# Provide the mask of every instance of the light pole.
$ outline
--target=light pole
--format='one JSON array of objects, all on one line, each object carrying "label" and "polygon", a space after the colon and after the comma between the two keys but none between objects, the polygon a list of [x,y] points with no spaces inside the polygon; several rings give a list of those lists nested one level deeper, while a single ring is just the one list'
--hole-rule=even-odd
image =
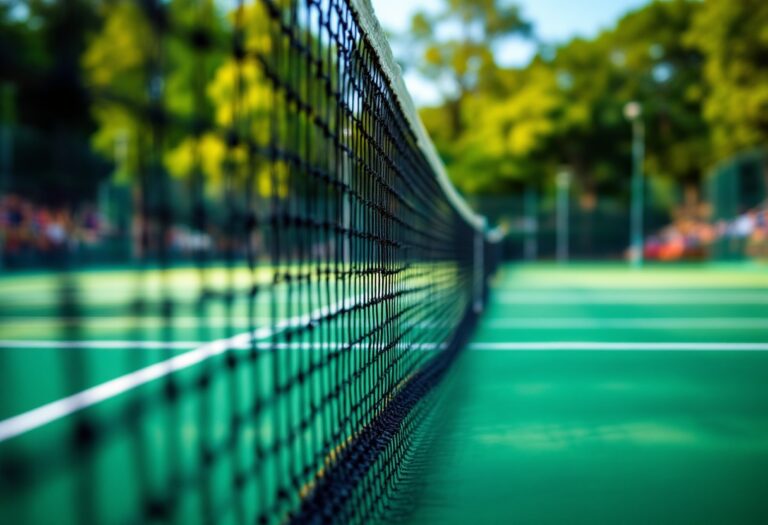
[{"label": "light pole", "polygon": [[[15,98],[16,92],[13,84],[4,82],[0,82],[0,197],[7,194],[10,190],[13,161],[13,138],[15,110]],[[6,240],[2,232],[0,232],[0,268],[2,268],[5,250],[5,246]]]},{"label": "light pole", "polygon": [[525,230],[526,234],[525,245],[525,257],[527,261],[535,261],[538,257],[538,217],[537,194],[536,190],[533,186],[533,182],[528,184],[524,196]]},{"label": "light pole", "polygon": [[631,122],[633,138],[632,147],[631,209],[630,238],[630,261],[633,267],[641,267],[643,263],[643,223],[644,201],[644,189],[643,170],[645,130],[642,118],[642,107],[639,102],[633,101],[626,104],[624,108],[624,116]]},{"label": "light pole", "polygon": [[569,257],[569,197],[571,178],[571,174],[568,168],[564,167],[558,172],[556,181],[557,187],[557,230],[556,234],[557,242],[557,258],[560,263],[564,263],[568,261]]}]

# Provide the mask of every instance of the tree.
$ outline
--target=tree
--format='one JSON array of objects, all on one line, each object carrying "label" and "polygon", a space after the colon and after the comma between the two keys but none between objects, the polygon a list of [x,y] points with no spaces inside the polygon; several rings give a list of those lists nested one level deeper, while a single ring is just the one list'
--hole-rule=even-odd
[{"label": "tree", "polygon": [[[695,184],[708,164],[708,127],[702,116],[703,88],[701,51],[679,38],[691,25],[701,3],[690,0],[654,2],[625,16],[613,27],[590,39],[578,38],[538,55],[527,67],[506,69],[496,66],[491,53],[485,75],[469,75],[461,66],[453,73],[466,88],[457,99],[449,99],[439,107],[422,110],[422,115],[457,185],[469,192],[506,191],[534,181],[544,185],[561,165],[568,165],[575,176],[576,190],[627,195],[631,132],[622,110],[627,101],[638,100],[643,104],[647,135],[646,171],[653,178]],[[440,58],[435,74],[451,65]],[[451,126],[458,120],[460,127]]]},{"label": "tree", "polygon": [[[554,112],[563,104],[552,68],[538,58],[528,67],[522,70],[510,70],[499,72],[499,82],[505,85],[503,97],[491,92],[479,92],[468,95],[464,104],[466,129],[452,149],[454,153],[449,159],[452,176],[463,191],[470,193],[479,193],[510,190],[516,186],[543,177],[547,170],[548,159],[541,146],[545,139],[555,132]],[[430,113],[424,113],[428,126],[433,127]]]},{"label": "tree", "polygon": [[743,149],[764,145],[768,140],[768,39],[768,3],[761,0],[707,0],[701,7],[687,35],[687,41],[699,48],[705,57],[704,73],[707,83],[707,91],[704,106],[704,114],[711,127],[715,155],[720,158],[732,155]]},{"label": "tree", "polygon": [[629,127],[622,114],[623,107],[628,101],[637,100],[643,105],[646,128],[646,171],[650,176],[690,183],[697,183],[707,164],[707,127],[701,116],[702,95],[701,54],[680,38],[690,26],[700,4],[686,0],[677,0],[668,2],[655,2],[624,16],[615,27],[602,33],[592,40],[575,39],[558,50],[552,63],[567,104],[559,112],[559,133],[551,146],[563,153],[559,161],[569,164],[587,189],[600,185],[611,191],[621,191],[629,165]]},{"label": "tree", "polygon": [[422,73],[444,87],[444,96],[450,119],[448,123],[451,137],[456,139],[464,129],[462,106],[468,94],[478,89],[486,89],[495,83],[495,75],[498,69],[493,49],[502,41],[515,35],[530,36],[532,27],[522,17],[517,6],[501,0],[444,0],[442,9],[435,14],[419,12],[412,18],[410,31],[414,44],[420,51],[415,65]]},{"label": "tree", "polygon": [[88,118],[88,96],[80,74],[79,58],[86,44],[86,35],[98,25],[98,18],[94,13],[94,0],[72,0],[57,2],[41,0],[28,0],[24,2],[0,2],[0,88],[3,93],[3,120],[10,120],[11,128],[0,146],[11,155],[3,160],[2,186],[4,191],[16,192],[40,202],[55,205],[92,199],[99,182],[107,173],[106,165],[87,148],[87,138],[93,129],[93,121]]},{"label": "tree", "polygon": [[[214,42],[223,30],[221,17],[212,1],[191,3],[187,0],[174,0],[167,5],[165,14],[154,13],[136,2],[121,0],[102,5],[103,22],[100,30],[93,35],[82,59],[82,65],[89,89],[94,95],[91,110],[98,125],[92,139],[94,149],[116,163],[116,180],[128,181],[149,169],[148,163],[152,158],[152,143],[153,119],[163,119],[164,145],[184,142],[192,132],[192,126],[211,120],[214,110],[204,97],[207,80],[224,60],[223,52],[214,48],[204,54],[193,46],[189,40],[199,26],[205,27],[208,33],[204,38]],[[173,35],[164,35],[159,25],[162,17],[167,17],[177,32]],[[166,124],[188,122],[187,126]],[[155,158],[152,162],[160,164],[163,159]]]},{"label": "tree", "polygon": [[655,2],[623,18],[612,33],[613,45],[624,54],[624,67],[627,72],[624,87],[617,95],[640,101],[644,104],[647,150],[646,171],[654,176],[674,180],[687,185],[697,185],[710,162],[708,129],[702,115],[704,84],[702,69],[703,58],[700,52],[682,37],[690,28],[702,4],[688,0],[675,0],[664,2]]}]

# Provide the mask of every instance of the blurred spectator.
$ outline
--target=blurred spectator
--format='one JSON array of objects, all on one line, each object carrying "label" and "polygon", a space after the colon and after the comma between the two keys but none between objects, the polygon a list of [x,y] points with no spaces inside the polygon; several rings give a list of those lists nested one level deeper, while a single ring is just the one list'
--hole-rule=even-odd
[{"label": "blurred spectator", "polygon": [[647,239],[644,248],[645,259],[668,261],[675,260],[695,260],[707,258],[714,243],[721,241],[731,243],[734,251],[755,258],[768,258],[768,203],[754,209],[748,210],[729,221],[720,221],[714,225],[705,220],[688,218],[679,219]]},{"label": "blurred spectator", "polygon": [[79,262],[87,261],[100,262],[121,261],[145,257],[171,256],[176,260],[189,260],[203,253],[215,257],[234,251],[242,254],[246,253],[249,241],[251,250],[260,245],[262,240],[255,236],[247,240],[244,236],[219,232],[217,239],[223,239],[221,246],[215,245],[211,231],[201,231],[182,223],[169,225],[163,234],[160,222],[153,220],[137,222],[136,227],[144,240],[144,250],[131,249],[131,229],[111,227],[97,207],[89,202],[70,207],[56,207],[37,204],[15,194],[0,196],[0,259],[5,267],[20,268],[63,263],[69,255],[77,255]]},{"label": "blurred spectator", "polygon": [[2,256],[5,263],[11,266],[23,266],[40,262],[44,263],[58,261],[67,253],[79,250],[82,245],[95,246],[104,241],[108,232],[105,223],[93,205],[84,205],[81,209],[71,210],[62,207],[58,208],[35,204],[17,195],[9,194],[0,198],[0,237],[2,241]]}]

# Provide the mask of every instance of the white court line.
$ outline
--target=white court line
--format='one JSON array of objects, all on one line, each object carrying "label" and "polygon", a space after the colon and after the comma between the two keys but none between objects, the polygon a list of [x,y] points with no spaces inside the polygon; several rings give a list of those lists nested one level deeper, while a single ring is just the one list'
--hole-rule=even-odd
[{"label": "white court line", "polygon": [[205,344],[204,342],[198,341],[155,341],[129,340],[71,341],[49,340],[0,340],[0,349],[94,349],[101,350],[124,349],[191,349]]},{"label": "white court line", "polygon": [[614,292],[610,293],[577,292],[569,293],[558,292],[554,293],[544,292],[538,293],[516,292],[504,292],[493,295],[493,303],[500,304],[648,304],[661,305],[694,304],[703,305],[746,304],[768,304],[768,293],[761,292],[755,293],[724,293],[720,294],[682,293],[677,292],[671,293],[625,291],[618,293]]},{"label": "white court line", "polygon": [[[106,350],[135,349],[192,349],[207,343],[197,341],[175,341],[107,340],[93,341],[19,340],[0,340],[0,349],[83,349]],[[309,341],[288,343],[284,342],[273,343],[269,342],[261,342],[253,343],[253,338],[249,341],[232,342],[227,349],[234,350],[249,350],[253,348],[260,351],[275,350],[303,350],[336,349],[348,347],[352,349],[366,349],[376,345],[372,343],[358,343],[350,346],[344,343],[320,342],[313,342]],[[406,348],[418,350],[430,350],[447,348],[445,343],[422,342],[401,342],[394,348]]]},{"label": "white court line", "polygon": [[[218,316],[172,316],[168,317],[157,315],[126,316],[85,315],[81,317],[59,317],[55,315],[48,316],[5,316],[0,319],[0,325],[9,325],[14,326],[47,324],[55,326],[72,324],[94,328],[130,327],[140,324],[177,328],[213,327],[218,328],[234,327],[247,328],[251,325],[263,325],[271,323],[274,318],[268,317],[256,317],[240,316],[234,317]],[[439,323],[426,321],[416,323],[403,322],[403,326],[415,326],[421,328],[439,327]]]},{"label": "white court line", "polygon": [[42,322],[47,321],[53,323],[85,323],[112,322],[119,321],[123,324],[135,323],[137,321],[160,321],[169,324],[201,324],[234,322],[232,323],[261,322],[268,323],[273,319],[268,316],[261,316],[251,317],[246,314],[231,316],[211,316],[205,315],[199,316],[191,315],[187,316],[183,315],[144,314],[140,315],[129,314],[103,315],[86,313],[81,316],[59,316],[54,313],[50,315],[5,315],[0,319],[2,323],[10,324],[19,322],[24,323]]},{"label": "white court line", "polygon": [[[468,345],[469,350],[482,351],[552,350],[584,350],[617,351],[622,350],[635,351],[639,350],[648,351],[768,351],[768,343],[715,343],[703,342],[699,343],[685,342],[600,342],[564,341],[562,342],[479,342]],[[177,341],[173,342],[153,341],[7,341],[0,341],[0,348],[54,348],[58,349],[77,348],[104,350],[113,349],[179,349],[196,348],[204,343],[194,341]],[[248,350],[254,347],[258,350],[302,350],[335,349],[346,347],[345,343],[311,342],[285,343],[272,343],[266,342],[253,344],[252,340],[230,341],[228,350]],[[403,343],[398,347],[419,350],[445,349],[447,345],[431,342]],[[370,344],[353,344],[352,349],[370,348]]]},{"label": "white court line", "polygon": [[722,342],[718,343],[706,342],[699,343],[689,342],[649,342],[645,343],[629,342],[598,342],[576,341],[565,341],[561,342],[477,342],[469,345],[469,350],[476,351],[679,351],[702,352],[722,352],[727,351],[750,352],[761,352],[768,351],[768,343],[732,343]]},{"label": "white court line", "polygon": [[605,318],[601,319],[581,318],[517,318],[491,318],[483,321],[483,325],[496,328],[508,328],[532,330],[553,329],[622,329],[631,328],[654,329],[701,329],[705,330],[720,329],[768,329],[768,318],[731,318],[727,317],[713,318]]},{"label": "white court line", "polygon": [[254,340],[262,340],[293,326],[301,326],[346,308],[354,307],[354,303],[346,299],[339,304],[323,307],[305,315],[285,320],[272,327],[267,327],[203,344],[189,351],[124,375],[4,420],[0,421],[0,442],[7,440],[67,416],[145,384],[178,371],[183,370],[229,350],[233,347],[245,347]]}]

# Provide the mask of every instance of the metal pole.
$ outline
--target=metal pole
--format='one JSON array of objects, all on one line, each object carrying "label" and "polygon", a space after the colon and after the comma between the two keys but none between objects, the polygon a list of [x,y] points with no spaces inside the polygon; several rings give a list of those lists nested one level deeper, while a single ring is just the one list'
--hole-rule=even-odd
[{"label": "metal pole", "polygon": [[482,312],[484,307],[485,273],[485,239],[487,222],[484,216],[481,221],[481,227],[475,231],[474,242],[474,255],[473,259],[474,273],[474,299],[473,308],[474,312],[478,314]]},{"label": "metal pole", "polygon": [[634,267],[641,267],[643,264],[643,234],[644,196],[644,183],[643,170],[644,148],[644,125],[641,117],[637,117],[632,121],[633,129],[633,149],[632,197],[631,218],[631,262]]},{"label": "metal pole", "polygon": [[570,172],[563,170],[558,173],[557,180],[557,258],[560,263],[567,263],[569,256],[569,201],[570,179]]},{"label": "metal pole", "polygon": [[525,210],[526,226],[525,230],[526,234],[525,243],[525,259],[528,261],[535,261],[538,257],[538,216],[537,193],[534,187],[530,186],[526,189],[525,196]]},{"label": "metal pole", "polygon": [[[13,84],[4,82],[0,84],[0,197],[5,197],[10,190],[11,182],[11,176],[13,165],[13,128],[15,117],[15,87]],[[1,232],[0,235],[0,268],[4,267],[5,249],[5,244],[6,240]]]}]

